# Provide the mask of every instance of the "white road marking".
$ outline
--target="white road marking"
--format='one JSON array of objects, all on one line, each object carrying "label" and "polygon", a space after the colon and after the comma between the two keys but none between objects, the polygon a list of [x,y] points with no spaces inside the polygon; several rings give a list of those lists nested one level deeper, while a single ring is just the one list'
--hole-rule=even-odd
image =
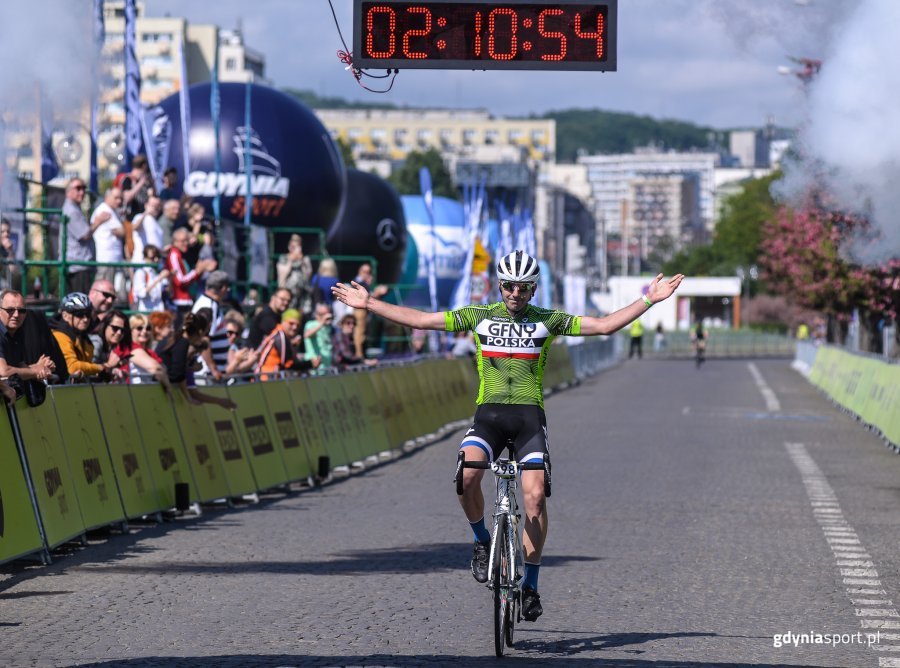
[{"label": "white road marking", "polygon": [[[788,454],[799,471],[810,502],[813,513],[823,532],[823,536],[834,554],[835,564],[839,571],[851,602],[855,607],[855,613],[862,629],[883,629],[900,630],[900,614],[884,589],[874,562],[853,528],[845,519],[835,494],[824,474],[801,443],[785,443]],[[879,657],[879,668],[900,668],[900,658]],[[869,645],[880,652],[900,652],[900,645],[887,643]],[[765,398],[764,382],[754,366],[751,370]],[[900,633],[881,633],[882,640],[900,640]]]},{"label": "white road marking", "polygon": [[747,365],[750,372],[753,377],[755,382],[765,401],[768,412],[779,412],[781,409],[780,402],[772,389],[767,384],[756,366],[753,362],[749,362]]}]

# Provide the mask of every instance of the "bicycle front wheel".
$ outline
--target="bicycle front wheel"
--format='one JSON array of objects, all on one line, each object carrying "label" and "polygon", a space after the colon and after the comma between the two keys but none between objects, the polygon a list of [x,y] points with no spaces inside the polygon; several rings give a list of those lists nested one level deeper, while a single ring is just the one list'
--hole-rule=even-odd
[{"label": "bicycle front wheel", "polygon": [[511,603],[510,597],[512,593],[508,585],[510,579],[508,576],[510,559],[507,536],[507,520],[506,516],[500,516],[497,521],[495,536],[494,558],[492,566],[492,581],[494,605],[494,630],[495,650],[497,657],[502,657],[505,649]]}]

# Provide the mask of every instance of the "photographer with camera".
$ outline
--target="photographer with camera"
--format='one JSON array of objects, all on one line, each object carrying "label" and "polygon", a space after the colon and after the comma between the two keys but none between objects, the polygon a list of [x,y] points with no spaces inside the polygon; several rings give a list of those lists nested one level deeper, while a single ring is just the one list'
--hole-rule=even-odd
[{"label": "photographer with camera", "polygon": [[311,361],[317,357],[321,360],[317,371],[321,373],[331,367],[333,363],[333,314],[329,306],[323,303],[318,303],[314,310],[314,319],[307,322],[304,327],[305,353],[305,359]]}]

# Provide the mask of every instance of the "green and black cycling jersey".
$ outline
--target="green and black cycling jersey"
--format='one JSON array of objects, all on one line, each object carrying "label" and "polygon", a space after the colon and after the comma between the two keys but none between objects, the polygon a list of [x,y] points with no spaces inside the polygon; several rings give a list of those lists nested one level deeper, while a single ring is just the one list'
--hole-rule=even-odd
[{"label": "green and black cycling jersey", "polygon": [[511,316],[503,301],[488,305],[473,305],[445,312],[445,326],[447,331],[455,332],[469,330],[474,332],[477,349],[476,358],[480,381],[477,404],[515,404],[543,406],[543,373],[551,342],[558,335],[581,335],[581,318],[561,311],[539,308],[529,304],[517,316]]}]

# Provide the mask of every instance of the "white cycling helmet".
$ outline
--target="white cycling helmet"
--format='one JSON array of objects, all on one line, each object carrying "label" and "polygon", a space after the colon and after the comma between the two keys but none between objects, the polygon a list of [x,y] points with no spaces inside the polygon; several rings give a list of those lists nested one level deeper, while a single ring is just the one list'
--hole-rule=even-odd
[{"label": "white cycling helmet", "polygon": [[497,271],[498,279],[502,281],[508,281],[528,283],[537,283],[540,271],[538,261],[523,251],[515,251],[501,258],[497,266]]}]

